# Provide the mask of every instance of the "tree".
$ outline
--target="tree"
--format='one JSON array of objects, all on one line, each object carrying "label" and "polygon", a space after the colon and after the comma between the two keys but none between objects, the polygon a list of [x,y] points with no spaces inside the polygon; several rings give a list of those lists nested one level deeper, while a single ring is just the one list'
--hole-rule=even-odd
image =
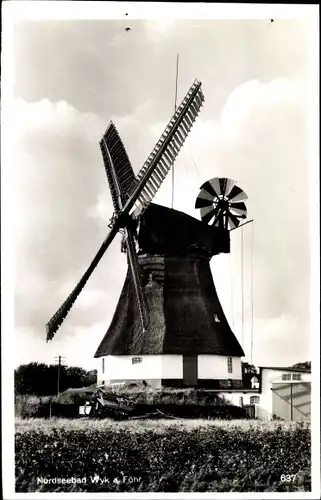
[{"label": "tree", "polygon": [[[47,365],[42,363],[32,362],[32,363],[21,365],[15,370],[15,394],[50,395],[57,394],[58,365]],[[78,388],[88,386],[97,382],[97,372],[88,372],[82,368],[78,367],[70,367],[60,366],[60,380],[59,387],[61,392],[69,388]]]},{"label": "tree", "polygon": [[97,384],[97,371],[96,369],[87,372],[84,381],[84,386],[88,386],[92,385]]},{"label": "tree", "polygon": [[311,361],[308,361],[304,362],[300,362],[295,364],[290,367],[291,368],[306,369],[311,370]]},{"label": "tree", "polygon": [[53,393],[53,370],[45,364],[33,362],[25,365],[20,365],[15,371],[15,394],[40,394],[47,395]]}]

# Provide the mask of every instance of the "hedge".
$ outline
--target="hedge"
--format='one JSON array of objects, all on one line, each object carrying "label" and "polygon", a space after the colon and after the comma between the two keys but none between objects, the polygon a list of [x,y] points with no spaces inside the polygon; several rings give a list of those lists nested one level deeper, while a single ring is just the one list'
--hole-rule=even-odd
[{"label": "hedge", "polygon": [[[170,389],[164,389],[160,390],[150,389],[145,390],[141,389],[116,390],[116,395],[130,397],[137,405],[157,405],[160,407],[163,405],[195,405],[202,406],[231,405],[231,403],[215,393],[209,393],[202,390],[184,389],[186,390]],[[76,389],[69,389],[65,391],[58,396],[46,396],[42,397],[32,396],[24,396],[18,395],[15,399],[15,410],[16,416],[23,418],[46,417],[50,416],[50,405],[74,405],[78,406],[84,404],[96,390],[96,385],[84,388]],[[61,411],[67,416],[64,412],[63,406],[61,406]],[[70,409],[70,414],[74,411]],[[142,411],[142,406],[139,410]]]}]

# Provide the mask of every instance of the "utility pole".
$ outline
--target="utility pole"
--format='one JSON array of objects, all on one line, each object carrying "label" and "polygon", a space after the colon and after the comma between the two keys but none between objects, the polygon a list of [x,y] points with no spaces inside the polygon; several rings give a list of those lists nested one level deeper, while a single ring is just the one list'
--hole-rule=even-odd
[{"label": "utility pole", "polygon": [[[176,65],[176,71],[175,90],[175,94],[174,113],[175,113],[177,109],[177,93],[178,83],[179,63],[179,54],[177,54]],[[174,166],[175,164],[173,162],[172,169],[172,208],[173,210],[174,202]]]},{"label": "utility pole", "polygon": [[57,381],[57,396],[59,396],[60,392],[60,374],[62,362],[62,358],[63,358],[60,354],[56,359],[56,361],[58,361]]}]

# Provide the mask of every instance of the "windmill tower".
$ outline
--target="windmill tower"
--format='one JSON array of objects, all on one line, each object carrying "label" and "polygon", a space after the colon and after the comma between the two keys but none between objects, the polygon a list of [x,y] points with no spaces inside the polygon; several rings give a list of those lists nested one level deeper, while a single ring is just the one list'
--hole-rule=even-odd
[{"label": "windmill tower", "polygon": [[78,296],[118,231],[123,233],[122,249],[127,255],[128,269],[122,291],[111,323],[95,354],[95,358],[102,358],[97,382],[107,384],[143,381],[153,387],[171,386],[175,387],[238,388],[242,386],[241,357],[245,355],[226,319],[217,295],[209,264],[212,257],[222,252],[228,253],[230,249],[229,229],[239,226],[241,218],[246,217],[245,194],[231,179],[212,179],[203,185],[196,201],[196,208],[200,209],[201,221],[184,213],[152,203],[153,198],[173,164],[200,110],[204,100],[200,82],[196,80],[171,119],[153,150],[136,177],[115,125],[110,123],[100,143],[101,150],[115,212],[109,224],[110,231],[88,269],[67,299],[47,324],[47,341],[51,340],[67,315]]}]

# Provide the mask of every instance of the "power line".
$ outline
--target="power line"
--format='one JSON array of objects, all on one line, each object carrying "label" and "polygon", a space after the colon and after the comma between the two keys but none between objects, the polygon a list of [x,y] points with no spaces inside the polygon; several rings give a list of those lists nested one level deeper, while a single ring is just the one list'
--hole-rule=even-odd
[{"label": "power line", "polygon": [[254,224],[252,224],[252,228],[251,249],[251,340],[250,361],[252,365],[253,347],[253,340],[254,312],[254,282],[253,278],[254,270]]},{"label": "power line", "polygon": [[187,175],[188,172],[187,163],[186,159],[185,148],[183,145],[182,149],[183,153],[184,161],[185,171]]},{"label": "power line", "polygon": [[243,227],[241,227],[241,308],[242,328],[242,348],[244,345],[244,285],[243,280],[244,282],[244,275],[243,277],[244,271],[243,267],[244,265],[244,259],[243,250],[244,240],[243,231]]},{"label": "power line", "polygon": [[230,279],[230,293],[231,307],[232,325],[234,331],[235,331],[234,314],[234,309],[233,294],[233,290],[232,275],[231,266],[232,268],[231,261],[231,254],[229,254],[229,261]]},{"label": "power line", "polygon": [[197,173],[198,177],[201,178],[198,168],[193,156],[192,152],[192,148],[190,146],[189,150],[190,148],[190,153],[192,161]]},{"label": "power line", "polygon": [[[196,163],[193,156],[192,152],[192,148],[188,146],[190,156],[194,167],[196,172],[199,179],[201,179],[201,177]],[[194,214],[196,217],[197,212],[196,208],[194,208]]]}]

